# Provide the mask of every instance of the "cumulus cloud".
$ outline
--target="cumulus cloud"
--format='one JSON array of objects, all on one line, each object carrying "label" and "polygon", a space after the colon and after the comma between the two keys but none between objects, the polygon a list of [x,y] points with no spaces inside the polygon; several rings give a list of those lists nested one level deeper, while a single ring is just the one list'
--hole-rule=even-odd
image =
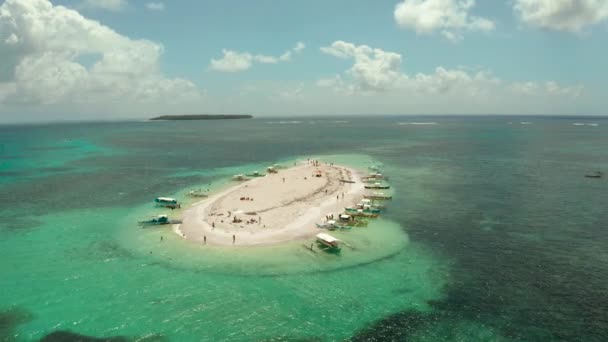
[{"label": "cumulus cloud", "polygon": [[120,11],[126,8],[127,4],[127,0],[84,0],[81,5],[81,7],[91,9],[99,9],[111,11]]},{"label": "cumulus cloud", "polygon": [[[188,80],[163,76],[159,69],[159,61],[163,51],[162,46],[151,41],[130,39],[97,22],[84,17],[74,10],[52,4],[47,0],[7,0],[0,7],[0,55],[8,57],[3,59],[3,72],[0,76],[0,85],[13,89],[12,94],[4,97],[4,102],[53,104],[60,103],[103,103],[119,101],[123,103],[158,102],[196,99],[201,95],[196,86]],[[91,59],[90,66],[82,59]]]},{"label": "cumulus cloud", "polygon": [[563,86],[551,81],[541,84],[534,82],[506,83],[487,70],[475,71],[470,71],[463,69],[451,69],[439,66],[431,73],[420,73],[410,76],[401,70],[402,58],[400,54],[370,47],[366,45],[357,45],[342,41],[336,41],[330,46],[321,48],[322,52],[340,59],[353,59],[353,66],[341,75],[320,79],[315,83],[320,88],[331,88],[336,92],[347,94],[394,93],[407,94],[413,96],[435,95],[442,96],[446,95],[473,98],[481,98],[493,94],[502,94],[509,90],[512,94],[525,95],[565,97],[579,97],[583,91],[583,86]]},{"label": "cumulus cloud", "polygon": [[438,31],[447,39],[451,41],[458,41],[462,39],[462,35],[464,31],[491,31],[496,27],[493,21],[485,18],[474,16],[469,14],[470,10],[475,6],[475,0],[405,0],[395,6],[394,15],[395,20],[400,27],[407,29],[412,29],[421,34],[426,34]]},{"label": "cumulus cloud", "polygon": [[392,88],[403,76],[401,72],[401,55],[393,52],[387,52],[380,49],[374,49],[366,45],[357,46],[351,43],[340,41],[335,41],[330,47],[322,47],[321,51],[332,56],[344,59],[353,59],[355,64],[346,72],[353,78],[356,88],[365,91],[384,91]]},{"label": "cumulus cloud", "polygon": [[589,26],[608,20],[608,1],[604,0],[515,0],[514,9],[516,13],[524,23],[541,28],[562,31],[578,32]]},{"label": "cumulus cloud", "polygon": [[566,86],[561,85],[557,82],[553,81],[549,81],[541,83],[529,81],[527,82],[518,82],[514,83],[510,86],[510,90],[517,94],[529,96],[552,96],[574,98],[580,97],[584,91],[584,87],[582,85]]},{"label": "cumulus cloud", "polygon": [[149,2],[145,5],[148,10],[155,11],[163,11],[165,8],[165,6],[163,2]]},{"label": "cumulus cloud", "polygon": [[304,50],[305,46],[303,42],[298,42],[292,49],[288,50],[279,56],[278,57],[259,54],[255,55],[248,52],[242,52],[226,49],[221,50],[223,54],[222,58],[216,59],[212,59],[209,67],[211,70],[223,72],[241,72],[250,69],[254,63],[267,64],[276,64],[280,62],[285,62],[291,60],[293,54],[299,54]]}]

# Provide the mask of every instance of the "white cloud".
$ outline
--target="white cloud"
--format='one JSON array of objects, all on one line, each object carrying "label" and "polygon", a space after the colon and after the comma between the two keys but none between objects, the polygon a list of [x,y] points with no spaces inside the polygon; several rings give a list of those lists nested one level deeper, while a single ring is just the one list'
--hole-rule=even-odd
[{"label": "white cloud", "polygon": [[511,94],[541,97],[575,98],[581,96],[583,90],[583,86],[563,86],[551,81],[540,84],[533,82],[507,83],[485,70],[479,71],[468,71],[464,69],[450,69],[440,66],[431,73],[419,73],[411,77],[401,70],[401,55],[394,52],[389,52],[363,45],[357,45],[342,41],[336,41],[331,46],[320,48],[323,52],[332,56],[343,59],[354,59],[353,66],[342,75],[320,79],[315,83],[320,88],[332,88],[335,92],[345,94],[376,94],[380,93],[399,94],[415,97],[433,97],[437,99],[448,96],[456,97],[461,101],[465,98],[473,98],[482,99],[489,96],[505,96]]},{"label": "white cloud", "polygon": [[[4,68],[10,72],[0,78],[0,86],[11,87],[14,91],[3,99],[5,103],[53,104],[68,103],[98,103],[119,102],[127,106],[135,104],[199,99],[200,93],[196,86],[188,80],[163,76],[159,69],[159,61],[163,51],[162,46],[147,40],[132,40],[95,21],[85,18],[76,11],[60,6],[54,6],[47,0],[7,0],[0,7],[0,54],[10,57],[4,60]],[[89,57],[94,61],[88,66],[80,62],[83,57]]]},{"label": "white cloud", "polygon": [[321,51],[332,56],[344,59],[354,59],[354,64],[347,72],[353,79],[356,87],[360,90],[367,91],[380,91],[387,90],[393,87],[403,76],[401,72],[401,55],[393,52],[387,52],[380,49],[374,49],[368,46],[364,45],[357,46],[351,43],[340,41],[335,41],[330,47],[322,47]]},{"label": "white cloud", "polygon": [[127,0],[84,0],[80,7],[91,9],[99,9],[111,11],[120,11],[126,8],[127,4]]},{"label": "white cloud", "polygon": [[585,88],[581,85],[567,86],[563,86],[554,81],[548,81],[543,84],[536,82],[528,81],[530,82],[517,82],[512,84],[510,88],[514,93],[529,96],[551,96],[556,97],[577,98],[581,96]]},{"label": "white cloud", "polygon": [[295,47],[285,52],[278,57],[258,54],[259,55],[254,55],[248,52],[239,52],[227,49],[222,50],[223,56],[218,59],[212,59],[209,67],[211,70],[223,72],[239,72],[247,70],[252,67],[254,63],[269,64],[276,64],[280,62],[285,62],[291,60],[292,55],[301,53],[306,46],[301,42],[298,42]]},{"label": "white cloud", "polygon": [[492,31],[495,27],[494,21],[484,18],[471,15],[468,13],[475,5],[475,0],[405,0],[395,6],[394,17],[398,25],[403,28],[415,30],[418,34],[426,34],[438,31],[447,39],[451,41],[457,41],[462,40],[462,31]]},{"label": "white cloud", "polygon": [[154,11],[163,11],[165,8],[165,6],[163,2],[149,2],[145,5],[147,9]]},{"label": "white cloud", "polygon": [[608,1],[604,0],[515,0],[514,7],[515,11],[523,22],[530,25],[542,28],[560,31],[578,32],[589,26],[608,20]]}]

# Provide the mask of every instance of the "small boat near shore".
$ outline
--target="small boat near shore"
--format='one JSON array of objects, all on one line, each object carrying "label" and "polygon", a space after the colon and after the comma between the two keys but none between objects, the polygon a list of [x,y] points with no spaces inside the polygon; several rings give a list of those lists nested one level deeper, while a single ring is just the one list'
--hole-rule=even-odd
[{"label": "small boat near shore", "polygon": [[383,193],[372,193],[374,194],[370,194],[364,195],[364,199],[377,200],[388,200],[392,199],[392,196],[388,195],[386,195]]},{"label": "small boat near shore", "polygon": [[372,173],[368,176],[362,177],[362,180],[367,181],[373,181],[384,180],[388,180],[388,177],[380,173]]},{"label": "small boat near shore", "polygon": [[349,212],[349,215],[355,218],[377,218],[380,216],[376,213],[371,213],[365,212],[361,209],[359,209],[354,212]]},{"label": "small boat near shore", "polygon": [[355,181],[343,179],[340,179],[340,182],[345,183],[350,183],[352,184],[357,183]]},{"label": "small boat near shore", "polygon": [[363,186],[367,189],[390,189],[390,186],[386,184],[379,183],[375,183],[370,185],[367,185]]},{"label": "small boat near shore", "polygon": [[341,247],[340,240],[328,234],[324,233],[320,233],[315,236],[317,242],[321,249],[327,252],[334,253],[338,253],[341,251]]},{"label": "small boat near shore", "polygon": [[348,230],[353,228],[351,226],[343,225],[338,224],[335,220],[330,220],[324,223],[318,223],[316,224],[317,228],[330,230]]},{"label": "small boat near shore", "polygon": [[259,171],[255,171],[249,174],[246,174],[247,177],[263,177],[266,175],[262,173],[259,172]]},{"label": "small boat near shore", "polygon": [[238,175],[234,175],[232,178],[233,181],[245,181],[250,179],[245,176],[246,175],[240,174],[236,174]]},{"label": "small boat near shore", "polygon": [[170,220],[168,216],[166,215],[159,215],[148,220],[146,220],[137,222],[142,226],[156,226],[160,225],[177,224],[182,222],[180,221],[174,220]]},{"label": "small boat near shore", "polygon": [[368,222],[365,220],[357,220],[357,217],[354,216],[349,214],[342,214],[338,216],[338,219],[339,223],[347,226],[354,227],[364,227],[368,225]]},{"label": "small boat near shore", "polygon": [[362,213],[379,214],[381,211],[381,209],[377,208],[367,207],[369,208],[361,207],[357,207],[359,206],[355,207],[346,207],[344,208],[345,212],[350,213],[356,213],[360,211],[364,212]]},{"label": "small boat near shore", "polygon": [[172,209],[181,208],[181,206],[177,200],[173,198],[167,197],[157,197],[155,200],[156,205],[160,207],[163,207]]}]

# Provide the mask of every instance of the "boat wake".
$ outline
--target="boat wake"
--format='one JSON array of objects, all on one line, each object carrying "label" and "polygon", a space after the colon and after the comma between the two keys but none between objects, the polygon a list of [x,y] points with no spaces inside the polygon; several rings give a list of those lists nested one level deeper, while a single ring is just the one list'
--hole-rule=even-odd
[{"label": "boat wake", "polygon": [[439,123],[433,122],[399,122],[398,125],[436,125]]},{"label": "boat wake", "polygon": [[302,121],[269,121],[268,124],[298,124],[302,123]]},{"label": "boat wake", "polygon": [[600,125],[596,123],[573,123],[573,125],[578,126],[589,126],[596,127]]}]

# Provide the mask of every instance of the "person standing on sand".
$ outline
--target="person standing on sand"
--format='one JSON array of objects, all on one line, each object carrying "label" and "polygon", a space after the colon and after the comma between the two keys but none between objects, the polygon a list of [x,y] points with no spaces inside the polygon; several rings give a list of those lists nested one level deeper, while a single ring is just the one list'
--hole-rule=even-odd
[{"label": "person standing on sand", "polygon": [[206,236],[206,235],[204,235],[204,244],[206,244],[206,239],[207,241]]},{"label": "person standing on sand", "polygon": [[233,236],[233,244],[235,244],[236,237],[234,233]]}]

